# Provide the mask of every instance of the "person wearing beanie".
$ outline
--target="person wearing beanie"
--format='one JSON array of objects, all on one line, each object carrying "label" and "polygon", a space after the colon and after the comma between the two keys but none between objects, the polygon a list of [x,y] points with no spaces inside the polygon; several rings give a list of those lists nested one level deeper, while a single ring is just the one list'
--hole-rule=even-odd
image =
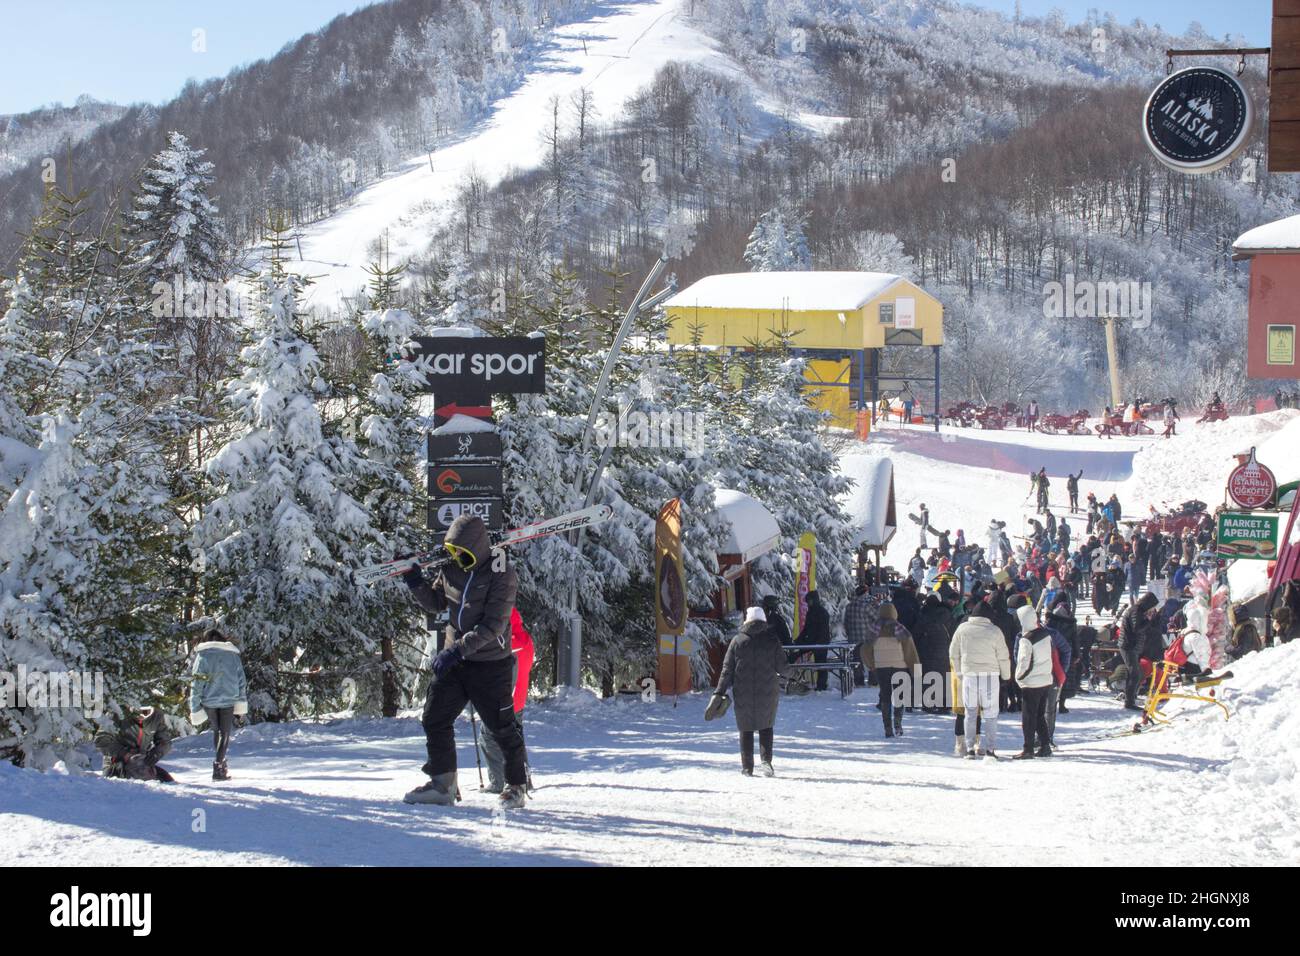
[{"label": "person wearing beanie", "polygon": [[715,703],[724,703],[728,691],[732,691],[735,718],[740,736],[742,774],[754,776],[754,733],[758,733],[763,776],[774,776],[773,766],[774,726],[779,702],[780,680],[791,672],[786,650],[767,623],[764,610],[759,607],[749,607],[739,632],[729,644],[723,662],[721,675],[705,718],[721,709]]},{"label": "person wearing beanie", "polygon": [[879,703],[886,739],[903,735],[903,713],[907,703],[905,691],[906,675],[912,673],[919,660],[912,635],[898,620],[897,610],[892,603],[887,602],[880,605],[878,632],[876,639],[862,646],[863,663],[873,671],[879,688]]},{"label": "person wearing beanie", "polygon": [[1022,704],[1023,750],[1012,759],[1028,759],[1036,756],[1050,756],[1050,750],[1046,711],[1054,679],[1051,636],[1046,628],[1039,626],[1037,614],[1033,608],[1025,606],[1016,609],[1021,631],[1017,649],[1015,679],[1021,690]]},{"label": "person wearing beanie", "polygon": [[[981,602],[972,609],[969,617],[956,628],[950,650],[950,661],[953,674],[960,683],[964,720],[965,755],[969,757],[979,756],[996,757],[995,745],[998,710],[999,682],[1011,678],[1010,659],[1002,632],[991,619],[993,609],[985,602]],[[980,749],[976,751],[977,725],[981,732]]]}]

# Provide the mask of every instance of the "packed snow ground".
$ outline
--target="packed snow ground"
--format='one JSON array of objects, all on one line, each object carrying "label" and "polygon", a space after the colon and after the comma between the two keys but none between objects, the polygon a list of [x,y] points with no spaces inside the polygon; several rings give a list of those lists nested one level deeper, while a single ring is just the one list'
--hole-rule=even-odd
[{"label": "packed snow ground", "polygon": [[[1300,645],[1292,644],[1239,662],[1221,695],[1233,711],[1229,721],[1208,704],[1169,705],[1180,716],[1166,730],[1135,736],[1107,737],[1133,723],[1116,702],[1101,694],[1076,698],[1058,723],[1059,757],[1027,763],[954,759],[951,717],[910,713],[902,740],[883,740],[874,690],[860,689],[845,701],[833,693],[783,700],[777,724],[777,779],[741,778],[732,719],[704,723],[702,693],[648,703],[635,699],[598,700],[585,694],[532,704],[527,713],[529,748],[539,789],[526,811],[503,817],[478,789],[467,720],[457,728],[464,803],[455,809],[405,806],[400,795],[422,780],[423,736],[414,714],[398,720],[358,719],[253,726],[237,731],[230,758],[235,781],[210,783],[210,733],[180,740],[166,762],[182,782],[174,787],[0,767],[0,864],[87,864],[590,864],[955,863],[1132,864],[1152,850],[1131,837],[1134,806],[1175,827],[1190,863],[1279,864],[1300,862],[1296,767],[1300,736]],[[1064,473],[1084,467],[1083,492],[1118,493],[1129,513],[1195,496],[1216,505],[1233,455],[1254,446],[1283,482],[1300,476],[1300,411],[1286,410],[1199,426],[1185,419],[1177,438],[1114,439],[956,430],[937,438],[924,428],[881,429],[869,444],[850,443],[840,461],[849,475],[867,458],[888,455],[894,464],[900,516],[905,523],[891,560],[911,551],[916,529],[903,515],[925,501],[937,527],[963,527],[976,542],[995,515],[1014,530],[1030,468],[1047,464],[1055,500],[1064,501]],[[1020,747],[1019,716],[1001,718],[998,749],[1007,757]],[[193,832],[200,809],[207,829]]]},{"label": "packed snow ground", "polygon": [[[166,762],[181,782],[172,786],[28,772],[0,765],[0,863],[11,865],[94,864],[167,866],[215,863],[378,865],[649,864],[956,864],[1133,865],[1151,851],[1132,839],[1133,809],[1176,826],[1182,846],[1201,847],[1219,864],[1280,864],[1300,861],[1300,828],[1296,815],[1297,690],[1300,686],[1300,644],[1265,652],[1233,668],[1239,677],[1223,695],[1235,712],[1227,722],[1212,708],[1196,705],[1166,731],[1111,739],[1104,735],[1131,723],[1117,703],[1100,695],[1083,695],[1058,722],[1059,756],[1027,762],[967,760],[952,757],[952,717],[911,713],[902,739],[884,740],[873,690],[861,689],[842,701],[835,692],[783,700],[778,717],[774,780],[740,776],[733,720],[704,723],[702,693],[654,701],[576,697],[531,705],[527,713],[528,741],[538,789],[526,810],[501,816],[489,795],[478,792],[468,721],[457,727],[463,803],[454,809],[404,806],[400,794],[422,779],[423,736],[414,717],[254,726],[237,732],[231,748],[232,782],[210,784],[210,733],[180,741]],[[1003,715],[998,738],[1004,758],[1019,749],[1019,715]],[[198,810],[206,815],[206,832],[193,832]]]}]

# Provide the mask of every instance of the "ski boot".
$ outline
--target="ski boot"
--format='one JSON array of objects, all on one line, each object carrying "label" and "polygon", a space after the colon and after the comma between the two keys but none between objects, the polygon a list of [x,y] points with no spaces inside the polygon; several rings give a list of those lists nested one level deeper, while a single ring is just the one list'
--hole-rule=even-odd
[{"label": "ski boot", "polygon": [[408,792],[404,797],[404,803],[415,804],[452,805],[460,798],[456,772],[452,771],[432,777],[427,783]]},{"label": "ski boot", "polygon": [[527,799],[527,789],[526,784],[510,784],[505,787],[499,796],[499,805],[504,809],[519,809],[524,807]]},{"label": "ski boot", "polygon": [[764,777],[771,778],[775,776],[774,768],[770,761],[761,761],[761,771]]},{"label": "ski boot", "polygon": [[212,780],[215,782],[226,781],[230,780],[230,778],[227,765],[225,761],[214,761],[213,765]]}]

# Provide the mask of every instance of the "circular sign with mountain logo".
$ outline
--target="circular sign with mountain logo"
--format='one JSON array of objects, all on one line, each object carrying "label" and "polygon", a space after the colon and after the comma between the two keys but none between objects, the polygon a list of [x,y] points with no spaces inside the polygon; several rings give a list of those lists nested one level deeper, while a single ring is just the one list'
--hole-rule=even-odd
[{"label": "circular sign with mountain logo", "polygon": [[1206,173],[1227,165],[1246,144],[1253,124],[1253,108],[1247,91],[1235,77],[1221,70],[1205,67],[1194,67],[1171,74],[1152,93],[1144,107],[1143,134],[1149,147],[1159,160],[1167,166],[1188,173]]}]

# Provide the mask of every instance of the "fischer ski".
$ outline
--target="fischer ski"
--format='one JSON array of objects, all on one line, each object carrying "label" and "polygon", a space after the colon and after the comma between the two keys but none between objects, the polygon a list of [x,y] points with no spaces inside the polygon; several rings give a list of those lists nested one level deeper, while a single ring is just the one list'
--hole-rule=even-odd
[{"label": "fischer ski", "polygon": [[[493,535],[492,549],[521,543],[545,536],[583,529],[604,522],[612,515],[612,509],[607,505],[601,504],[529,524]],[[446,563],[450,559],[442,546],[428,551],[364,567],[354,571],[354,578],[358,583],[369,585],[381,580],[403,574],[414,565],[425,569]]]}]

